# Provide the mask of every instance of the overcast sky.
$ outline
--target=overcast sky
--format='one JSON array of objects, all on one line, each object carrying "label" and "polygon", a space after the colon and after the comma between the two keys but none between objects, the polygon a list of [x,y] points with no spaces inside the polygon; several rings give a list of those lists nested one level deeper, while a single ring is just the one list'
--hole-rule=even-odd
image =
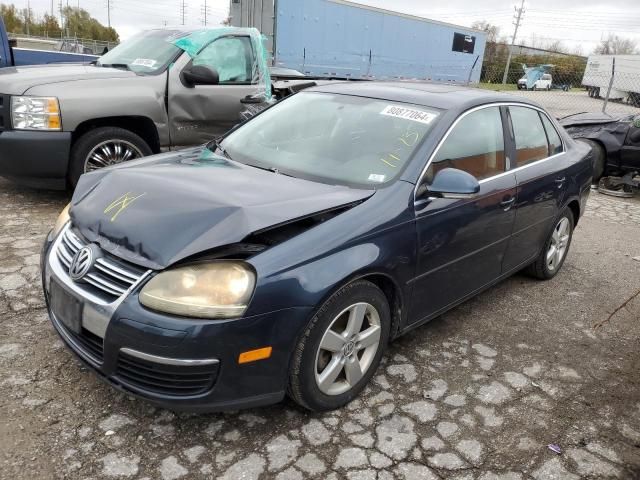
[{"label": "overcast sky", "polygon": [[[526,0],[525,5],[526,10],[516,44],[522,41],[529,43],[534,35],[539,43],[559,40],[572,49],[580,46],[585,54],[591,52],[601,38],[611,33],[634,39],[640,46],[640,0]],[[446,2],[438,2],[427,0],[356,0],[361,3],[467,26],[477,20],[486,20],[500,27],[501,34],[510,37],[513,32],[512,20],[515,2],[502,0],[454,0]],[[111,5],[111,23],[123,39],[142,29],[161,27],[165,24],[176,25],[181,24],[180,5],[182,0],[109,0]],[[103,23],[107,23],[107,0],[68,0],[70,5],[79,5]],[[228,15],[229,0],[208,0],[208,24],[216,25]],[[204,0],[185,0],[186,8],[185,24],[192,26],[202,25]],[[29,0],[31,7],[38,15],[51,10],[51,0]],[[28,0],[14,0],[14,4],[19,8],[26,7]],[[56,8],[60,0],[53,0]]]}]

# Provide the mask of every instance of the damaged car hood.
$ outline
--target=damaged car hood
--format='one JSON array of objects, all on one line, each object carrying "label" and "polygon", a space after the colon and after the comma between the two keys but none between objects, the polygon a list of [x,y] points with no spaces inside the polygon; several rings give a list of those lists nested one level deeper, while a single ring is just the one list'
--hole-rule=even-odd
[{"label": "damaged car hood", "polygon": [[102,249],[128,261],[151,269],[161,269],[189,256],[217,247],[239,242],[254,232],[365,199],[373,195],[374,191],[320,183],[291,177],[235,162],[219,156],[204,148],[199,147],[175,153],[164,154],[132,162],[113,168],[102,169],[82,176],[72,198],[70,213],[73,225],[88,241],[98,243]]},{"label": "damaged car hood", "polygon": [[10,67],[0,69],[0,92],[4,94],[23,95],[27,90],[36,86],[72,81],[130,77],[136,77],[135,73],[121,69],[100,67],[86,64],[53,64],[44,66],[38,65],[32,66]]}]

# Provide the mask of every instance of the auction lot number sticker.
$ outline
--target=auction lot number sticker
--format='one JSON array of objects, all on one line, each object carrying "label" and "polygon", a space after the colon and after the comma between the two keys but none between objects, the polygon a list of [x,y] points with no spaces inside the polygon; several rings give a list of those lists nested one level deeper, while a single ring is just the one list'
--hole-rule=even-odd
[{"label": "auction lot number sticker", "polygon": [[437,116],[437,114],[426,112],[420,110],[404,107],[392,105],[389,105],[380,112],[383,115],[395,117],[414,121],[426,124],[430,124]]}]

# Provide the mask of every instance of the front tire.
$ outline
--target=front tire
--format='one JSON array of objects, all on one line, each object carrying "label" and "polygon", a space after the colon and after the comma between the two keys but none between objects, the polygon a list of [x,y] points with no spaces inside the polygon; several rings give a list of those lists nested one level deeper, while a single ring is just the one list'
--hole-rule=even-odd
[{"label": "front tire", "polygon": [[389,306],[385,295],[376,285],[364,280],[358,280],[344,287],[329,298],[315,314],[301,336],[294,352],[289,374],[288,394],[299,405],[313,411],[326,411],[342,407],[355,398],[365,387],[378,368],[389,339],[391,322]]},{"label": "front tire", "polygon": [[79,177],[86,172],[149,155],[153,153],[148,144],[138,135],[128,130],[117,127],[99,127],[85,133],[76,141],[71,150],[69,174],[69,182],[74,189],[77,184]]},{"label": "front tire", "polygon": [[572,238],[575,222],[571,209],[567,207],[562,213],[558,219],[553,229],[549,235],[541,252],[537,259],[525,271],[532,276],[541,280],[547,280],[552,278],[559,272],[563,265],[569,250]]}]

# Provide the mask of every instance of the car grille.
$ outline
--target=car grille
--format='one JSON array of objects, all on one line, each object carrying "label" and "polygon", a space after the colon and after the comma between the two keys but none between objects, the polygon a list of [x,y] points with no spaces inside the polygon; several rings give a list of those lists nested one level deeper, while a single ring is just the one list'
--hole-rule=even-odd
[{"label": "car grille", "polygon": [[79,334],[71,331],[63,326],[62,326],[67,334],[81,347],[85,353],[101,364],[103,360],[103,339],[89,331],[83,328]]},{"label": "car grille", "polygon": [[[103,252],[104,256],[96,260],[94,268],[81,279],[106,297],[107,300],[114,300],[122,295],[141,278],[145,270]],[[58,243],[57,257],[67,272],[73,258],[78,251],[88,244],[72,231],[71,228],[67,228],[62,235],[62,241]]]},{"label": "car grille", "polygon": [[202,394],[211,389],[217,376],[218,364],[194,366],[177,366],[154,363],[120,352],[117,365],[116,375],[122,384],[146,392],[175,396],[190,396]]}]

